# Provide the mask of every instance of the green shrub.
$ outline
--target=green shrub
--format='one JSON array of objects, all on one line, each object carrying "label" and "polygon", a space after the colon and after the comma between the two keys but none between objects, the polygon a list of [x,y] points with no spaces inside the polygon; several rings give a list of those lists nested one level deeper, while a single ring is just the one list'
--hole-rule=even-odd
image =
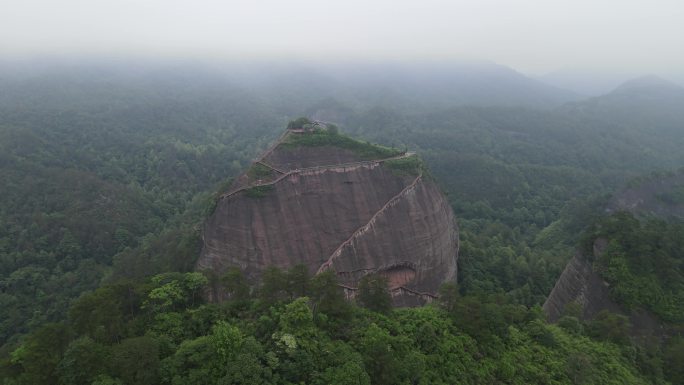
[{"label": "green shrub", "polygon": [[416,176],[427,173],[427,169],[424,163],[419,157],[414,155],[415,156],[411,156],[403,158],[395,159],[384,162],[384,165],[390,169],[395,175],[404,176]]},{"label": "green shrub", "polygon": [[350,150],[357,154],[360,158],[369,160],[374,159],[381,159],[401,155],[403,151],[395,149],[356,140],[333,131],[318,129],[313,132],[297,135],[290,135],[283,146],[292,148],[304,146],[310,147],[329,146],[339,147]]},{"label": "green shrub", "polygon": [[262,179],[268,177],[272,176],[272,170],[268,167],[260,163],[254,163],[247,172],[248,177],[252,180]]},{"label": "green shrub", "polygon": [[297,129],[302,128],[306,125],[308,125],[312,123],[308,118],[305,117],[301,117],[296,119],[289,122],[287,128],[288,129]]},{"label": "green shrub", "polygon": [[250,198],[262,198],[266,196],[268,192],[272,191],[275,188],[271,185],[264,185],[260,186],[256,186],[246,189],[245,192],[246,196]]}]

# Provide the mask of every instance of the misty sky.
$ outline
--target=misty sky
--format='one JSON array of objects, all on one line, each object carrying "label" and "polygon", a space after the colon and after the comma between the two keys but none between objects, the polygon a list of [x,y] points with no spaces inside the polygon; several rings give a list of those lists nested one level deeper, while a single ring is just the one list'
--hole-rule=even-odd
[{"label": "misty sky", "polygon": [[201,58],[289,58],[374,60],[393,59],[465,59],[488,60],[513,67],[524,72],[537,74],[562,69],[596,69],[661,73],[676,73],[684,70],[684,0],[535,0],[476,0],[452,1],[430,0],[413,1],[391,0],[254,0],[250,1],[212,0],[0,0],[0,55],[6,57],[28,55],[93,54],[106,55],[130,54],[153,56],[191,56]]}]

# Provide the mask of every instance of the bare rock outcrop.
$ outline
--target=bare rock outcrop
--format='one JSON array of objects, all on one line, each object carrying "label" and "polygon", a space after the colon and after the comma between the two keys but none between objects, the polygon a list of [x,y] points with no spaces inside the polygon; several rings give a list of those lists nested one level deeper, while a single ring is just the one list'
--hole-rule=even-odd
[{"label": "bare rock outcrop", "polygon": [[574,302],[582,306],[582,319],[591,319],[602,310],[607,310],[617,313],[621,312],[620,307],[610,299],[609,285],[593,270],[591,261],[581,254],[577,254],[568,263],[543,306],[544,311],[550,321],[555,322],[563,315],[564,310],[567,305]]},{"label": "bare rock outcrop", "polygon": [[[593,260],[601,255],[607,244],[606,239],[594,239],[593,251],[587,255],[579,253],[570,260],[544,304],[543,309],[548,319],[553,322],[561,317],[566,306],[573,302],[582,306],[582,319],[590,320],[603,309],[628,316],[632,325],[632,335],[662,335],[667,328],[655,315],[644,309],[625,310],[611,298],[609,286],[593,268]],[[684,216],[684,169],[677,172],[660,175],[654,175],[634,181],[627,187],[615,193],[607,203],[606,212],[611,213],[626,211],[637,217],[658,218],[669,220],[681,220]]]},{"label": "bare rock outcrop", "polygon": [[[456,280],[458,249],[458,231],[451,207],[431,178],[419,171],[397,168],[396,164],[418,161],[415,155],[396,150],[379,152],[380,156],[370,157],[371,151],[359,152],[349,146],[348,137],[345,147],[327,143],[323,145],[299,145],[290,143],[295,135],[314,135],[308,132],[300,133],[292,132],[283,136],[276,145],[254,163],[261,168],[270,167],[257,178],[246,171],[220,199],[213,214],[206,220],[203,231],[203,249],[196,266],[198,270],[211,270],[220,275],[231,267],[239,267],[251,282],[258,282],[261,272],[268,266],[286,268],[303,263],[312,274],[333,269],[349,296],[354,297],[360,278],[374,272],[387,276],[395,305],[408,306],[424,303],[435,298],[440,283]],[[214,300],[221,300],[225,293],[213,293]]]},{"label": "bare rock outcrop", "polygon": [[592,320],[599,312],[606,310],[612,313],[622,314],[628,317],[631,325],[631,332],[632,337],[649,336],[662,336],[665,332],[665,328],[655,315],[643,309],[638,309],[627,311],[611,298],[609,285],[593,268],[592,259],[600,256],[607,246],[607,240],[599,238],[594,242],[592,255],[587,257],[579,253],[572,258],[565,268],[542,307],[549,321],[555,322],[562,316],[567,305],[573,303],[580,305],[582,312],[580,316],[582,320]]}]

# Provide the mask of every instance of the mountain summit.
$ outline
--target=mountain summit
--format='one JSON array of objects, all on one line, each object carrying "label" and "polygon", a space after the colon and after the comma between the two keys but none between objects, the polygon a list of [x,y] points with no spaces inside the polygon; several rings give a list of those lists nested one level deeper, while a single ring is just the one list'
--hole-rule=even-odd
[{"label": "mountain summit", "polygon": [[661,91],[666,90],[679,93],[684,93],[684,88],[683,88],[675,83],[664,79],[654,75],[649,75],[629,80],[623,83],[611,92],[614,93],[637,92],[642,93],[657,90]]},{"label": "mountain summit", "polygon": [[[238,267],[252,284],[257,282],[265,269],[271,266],[287,268],[303,263],[311,275],[329,270],[335,272],[348,297],[355,297],[361,277],[370,274],[378,274],[387,278],[394,305],[409,306],[432,301],[442,282],[456,280],[458,248],[458,233],[453,213],[447,201],[427,172],[421,160],[413,153],[358,141],[337,133],[335,128],[303,120],[303,124],[292,124],[279,140],[243,173],[219,199],[215,210],[205,223],[203,234],[203,250],[195,268],[222,274],[232,267]],[[213,300],[222,300],[227,294],[217,289],[210,294]]]}]

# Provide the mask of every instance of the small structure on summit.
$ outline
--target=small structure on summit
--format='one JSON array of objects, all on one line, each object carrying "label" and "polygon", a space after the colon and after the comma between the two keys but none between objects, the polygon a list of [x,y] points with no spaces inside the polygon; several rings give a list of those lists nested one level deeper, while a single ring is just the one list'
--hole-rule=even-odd
[{"label": "small structure on summit", "polygon": [[[383,275],[388,279],[394,304],[398,306],[415,306],[435,299],[441,283],[456,280],[458,251],[458,232],[452,209],[444,196],[429,175],[421,160],[413,153],[359,141],[304,118],[290,122],[284,135],[242,175],[233,184],[217,203],[215,210],[205,222],[202,236],[203,248],[195,269],[215,271],[219,275],[234,267],[239,268],[253,285],[268,266],[275,266],[285,269],[303,263],[311,274],[333,270],[350,298],[355,296],[361,278],[372,273]],[[212,300],[221,300],[227,295],[219,290],[209,294]]]}]

